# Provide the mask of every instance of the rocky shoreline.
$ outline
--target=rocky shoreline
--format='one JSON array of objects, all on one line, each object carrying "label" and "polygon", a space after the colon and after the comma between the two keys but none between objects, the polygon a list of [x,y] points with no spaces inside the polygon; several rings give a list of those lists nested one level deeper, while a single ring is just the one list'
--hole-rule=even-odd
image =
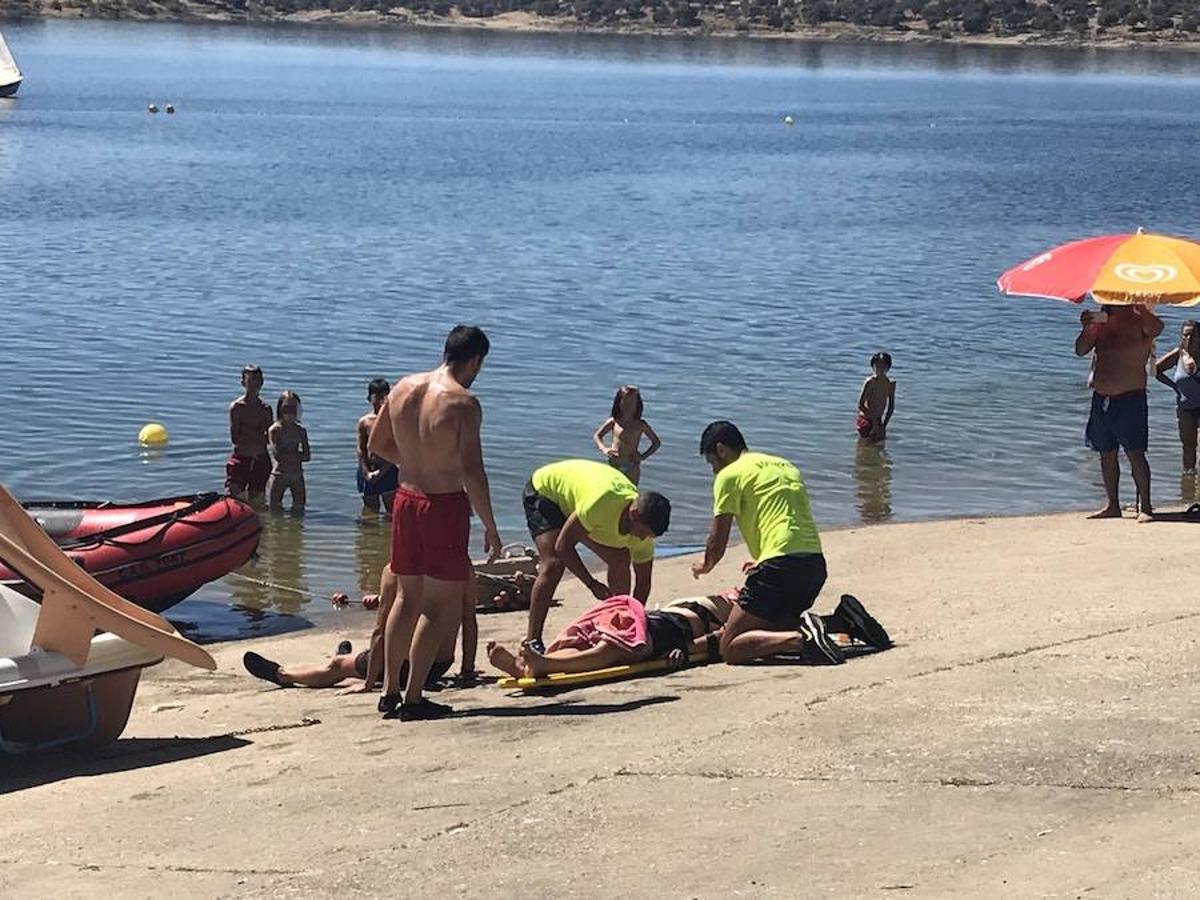
[{"label": "rocky shoreline", "polygon": [[842,42],[942,44],[973,46],[1153,51],[1200,51],[1200,37],[1177,32],[1151,34],[1124,28],[1082,34],[1078,32],[1026,33],[1014,35],[970,34],[916,27],[898,28],[864,26],[833,22],[816,25],[794,24],[783,30],[718,15],[706,15],[696,27],[656,24],[650,20],[591,23],[566,15],[541,15],[526,11],[500,12],[490,16],[464,15],[458,7],[450,7],[445,15],[398,6],[386,11],[330,8],[289,11],[253,0],[0,0],[0,20],[59,19],[85,19],[257,25],[298,25],[367,28],[448,28],[515,32],[644,36],[677,36]]}]

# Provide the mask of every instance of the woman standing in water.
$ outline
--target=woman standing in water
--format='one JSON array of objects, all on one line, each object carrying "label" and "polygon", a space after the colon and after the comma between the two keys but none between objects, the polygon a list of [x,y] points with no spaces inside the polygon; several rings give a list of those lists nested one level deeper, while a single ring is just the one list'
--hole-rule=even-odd
[{"label": "woman standing in water", "polygon": [[1195,474],[1196,466],[1198,431],[1200,427],[1200,374],[1197,363],[1200,358],[1200,328],[1195,320],[1186,320],[1181,325],[1179,346],[1158,359],[1156,366],[1156,378],[1176,391],[1179,434],[1182,445],[1182,461],[1185,474]]}]

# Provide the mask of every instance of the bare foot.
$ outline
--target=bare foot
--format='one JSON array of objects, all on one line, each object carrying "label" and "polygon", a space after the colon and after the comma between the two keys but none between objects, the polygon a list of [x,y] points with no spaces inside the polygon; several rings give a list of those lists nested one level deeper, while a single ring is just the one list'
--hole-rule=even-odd
[{"label": "bare foot", "polygon": [[489,641],[486,646],[486,652],[490,662],[497,669],[513,677],[521,677],[523,672],[517,658],[511,652],[494,641]]},{"label": "bare foot", "polygon": [[551,671],[551,663],[546,657],[538,653],[527,645],[523,645],[520,650],[519,659],[526,673],[533,677],[540,677]]},{"label": "bare foot", "polygon": [[1148,523],[1154,521],[1154,517],[1152,511],[1145,511],[1138,514],[1136,521],[1139,523]]},{"label": "bare foot", "polygon": [[1088,519],[1095,519],[1118,518],[1122,518],[1122,511],[1119,506],[1106,506],[1105,508],[1089,516]]}]

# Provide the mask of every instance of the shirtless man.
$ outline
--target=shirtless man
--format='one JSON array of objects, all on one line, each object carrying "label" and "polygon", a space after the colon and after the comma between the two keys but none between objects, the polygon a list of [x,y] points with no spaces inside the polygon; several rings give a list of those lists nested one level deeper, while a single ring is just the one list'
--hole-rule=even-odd
[{"label": "shirtless man", "polygon": [[368,386],[367,397],[372,406],[372,412],[364,415],[358,420],[356,431],[358,463],[356,475],[357,486],[362,498],[365,512],[379,513],[381,504],[389,514],[398,479],[397,469],[393,464],[368,452],[368,441],[371,430],[390,391],[390,386],[385,379],[373,379]]},{"label": "shirtless man", "polygon": [[256,365],[246,365],[240,376],[245,393],[230,404],[229,411],[230,433],[233,451],[226,464],[226,492],[234,497],[262,498],[272,471],[272,462],[268,450],[268,432],[274,420],[272,409],[259,397],[264,381],[263,371]]},{"label": "shirtless man", "polygon": [[[489,349],[488,339],[479,328],[459,325],[446,338],[442,364],[437,369],[403,378],[395,385],[381,409],[368,441],[368,452],[398,465],[401,480],[393,502],[390,569],[399,579],[399,597],[387,615],[384,637],[384,689],[377,708],[385,717],[412,720],[439,718],[452,713],[451,707],[423,698],[421,690],[434,662],[444,618],[457,610],[467,582],[474,577],[468,553],[471,510],[475,511],[484,526],[484,545],[491,559],[498,555],[502,546],[493,513],[480,439],[481,405],[468,389],[480,372]],[[410,662],[403,696],[400,692],[400,669],[406,659]]]},{"label": "shirtless man", "polygon": [[[644,604],[650,595],[655,539],[667,531],[670,518],[670,501],[659,493],[640,491],[623,473],[605,463],[573,459],[550,464],[535,470],[522,495],[526,521],[540,558],[538,573],[532,592],[526,643],[536,652],[543,652],[542,633],[548,609],[565,570],[569,570],[581,580],[598,601],[628,593]],[[575,548],[582,542],[608,565],[607,584],[591,576]],[[635,580],[630,591],[630,566]]]},{"label": "shirtless man", "polygon": [[1154,340],[1163,330],[1163,322],[1145,307],[1106,305],[1101,312],[1084,311],[1081,316],[1081,331],[1075,342],[1075,351],[1078,356],[1094,353],[1089,383],[1093,390],[1091,410],[1085,433],[1087,446],[1100,454],[1101,470],[1107,498],[1106,506],[1090,518],[1122,517],[1118,494],[1119,476],[1118,448],[1123,448],[1129,461],[1138,496],[1137,510],[1139,523],[1152,520],[1151,475],[1145,453],[1148,445],[1148,409],[1146,389],[1148,362],[1152,356]]}]

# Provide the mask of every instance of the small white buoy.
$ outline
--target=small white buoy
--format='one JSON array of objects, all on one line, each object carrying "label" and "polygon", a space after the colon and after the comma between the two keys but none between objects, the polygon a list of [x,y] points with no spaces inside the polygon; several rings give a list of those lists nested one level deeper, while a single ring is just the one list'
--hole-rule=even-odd
[{"label": "small white buoy", "polygon": [[175,108],[172,103],[168,103],[165,107],[166,114],[171,115],[175,114]]},{"label": "small white buoy", "polygon": [[158,114],[159,110],[156,104],[150,103],[147,109],[150,114]]},{"label": "small white buoy", "polygon": [[790,115],[786,115],[783,121],[786,126],[792,126],[794,123],[794,118]]}]

